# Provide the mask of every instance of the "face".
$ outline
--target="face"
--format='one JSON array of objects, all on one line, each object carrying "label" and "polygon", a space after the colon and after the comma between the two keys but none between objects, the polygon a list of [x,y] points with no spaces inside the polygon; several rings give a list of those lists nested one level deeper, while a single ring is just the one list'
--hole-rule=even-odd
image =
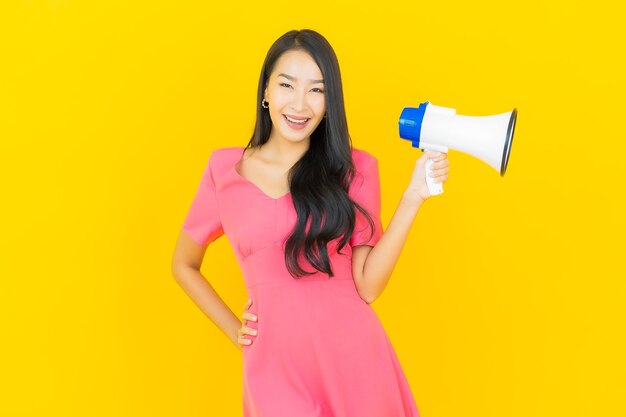
[{"label": "face", "polygon": [[307,52],[298,50],[285,52],[276,62],[273,71],[270,75],[265,91],[265,98],[269,103],[269,111],[273,126],[270,138],[274,137],[283,140],[293,142],[308,141],[312,132],[317,128],[326,111],[323,78],[321,71],[313,59]]}]

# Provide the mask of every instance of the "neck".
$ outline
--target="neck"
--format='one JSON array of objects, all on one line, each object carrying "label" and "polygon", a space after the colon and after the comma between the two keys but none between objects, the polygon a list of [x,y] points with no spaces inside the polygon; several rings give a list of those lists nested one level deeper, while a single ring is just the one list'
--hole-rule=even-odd
[{"label": "neck", "polygon": [[292,142],[270,135],[270,137],[266,143],[262,146],[265,150],[265,156],[275,161],[283,162],[289,166],[290,166],[297,162],[308,149],[310,142],[310,138],[306,138],[305,140],[298,142]]}]

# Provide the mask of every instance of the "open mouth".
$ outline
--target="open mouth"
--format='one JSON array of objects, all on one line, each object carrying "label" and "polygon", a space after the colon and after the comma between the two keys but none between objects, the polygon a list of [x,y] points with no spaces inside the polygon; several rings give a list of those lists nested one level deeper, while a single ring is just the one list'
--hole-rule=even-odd
[{"label": "open mouth", "polygon": [[286,115],[283,116],[289,121],[289,122],[299,124],[304,124],[309,120],[310,120],[309,118],[297,119],[295,119]]},{"label": "open mouth", "polygon": [[293,128],[298,129],[302,128],[307,124],[310,119],[310,118],[295,119],[295,118],[287,116],[288,115],[283,115],[288,125]]}]

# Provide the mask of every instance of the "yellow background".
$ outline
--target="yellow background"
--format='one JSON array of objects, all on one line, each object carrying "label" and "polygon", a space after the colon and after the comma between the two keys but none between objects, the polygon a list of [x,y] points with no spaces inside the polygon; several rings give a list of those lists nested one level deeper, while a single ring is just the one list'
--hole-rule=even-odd
[{"label": "yellow background", "polygon": [[[244,146],[251,135],[259,70],[271,43],[289,29],[318,29],[333,44],[341,66],[350,131],[356,147],[366,149],[379,159],[383,197],[383,225],[387,226],[420,152],[398,137],[397,120],[402,109],[427,100],[466,115],[490,115],[518,108],[519,116],[508,171],[504,177],[474,157],[450,151],[451,172],[443,195],[427,201],[419,212],[389,286],[373,306],[387,330],[412,387],[422,417],[603,416],[624,415],[624,233],[624,112],[623,15],[609,1],[439,2],[259,2],[7,0],[0,7],[0,174],[2,190],[1,288],[2,346],[0,416],[241,416],[241,354],[176,285],[169,268],[174,244],[210,152],[222,146]],[[247,296],[236,261],[225,237],[208,249],[202,272],[239,317]]]}]

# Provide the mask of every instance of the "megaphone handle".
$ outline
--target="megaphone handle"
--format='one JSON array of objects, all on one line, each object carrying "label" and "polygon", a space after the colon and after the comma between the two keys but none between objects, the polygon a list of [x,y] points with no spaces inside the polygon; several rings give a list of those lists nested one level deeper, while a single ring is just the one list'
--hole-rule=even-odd
[{"label": "megaphone handle", "polygon": [[425,170],[426,182],[431,196],[438,195],[443,193],[443,182],[435,182],[433,177],[430,176],[431,171],[433,163],[434,163],[432,159],[427,159],[425,166]]}]

